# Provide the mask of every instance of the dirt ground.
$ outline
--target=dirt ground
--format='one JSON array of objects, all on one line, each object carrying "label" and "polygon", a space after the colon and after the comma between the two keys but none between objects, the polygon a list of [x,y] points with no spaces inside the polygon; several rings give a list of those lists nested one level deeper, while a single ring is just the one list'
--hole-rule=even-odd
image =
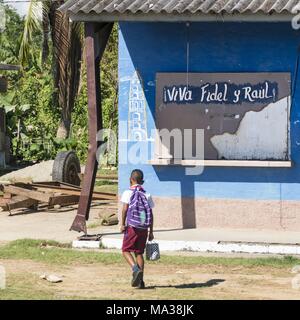
[{"label": "dirt ground", "polygon": [[[71,242],[81,234],[69,230],[69,229],[77,213],[77,205],[65,207],[58,209],[40,209],[37,213],[36,211],[20,209],[18,210],[13,210],[11,217],[7,211],[0,212],[0,242],[10,241],[18,239],[30,238],[33,239],[41,239],[54,240],[62,242]],[[113,212],[117,212],[117,203],[110,203],[106,201],[98,201],[93,203],[90,214],[90,218],[87,224],[89,230],[89,234],[95,234],[103,232],[113,233],[119,231],[118,226],[104,227],[99,224],[99,214]]]},{"label": "dirt ground", "polygon": [[16,170],[1,176],[0,181],[12,181],[10,182],[18,181],[29,182],[48,181],[52,181],[52,171],[54,160],[49,160],[47,161],[43,161],[39,163],[29,166],[26,167],[22,169]]},{"label": "dirt ground", "polygon": [[[186,266],[148,265],[146,269],[145,280],[148,289],[141,290],[130,287],[130,272],[126,265],[121,264],[112,266],[99,264],[63,266],[51,266],[33,261],[0,260],[0,264],[6,268],[8,290],[11,294],[12,299],[21,299],[25,296],[34,298],[65,299],[72,299],[76,298],[83,299],[290,299],[300,299],[300,291],[292,288],[291,281],[294,276],[288,269],[279,269],[267,267],[256,268],[216,266]],[[54,284],[41,279],[39,275],[53,273],[62,276],[63,282]]]},{"label": "dirt ground", "polygon": [[[145,274],[146,290],[140,290],[130,287],[131,273],[126,263],[116,263],[112,265],[99,263],[87,264],[73,263],[68,265],[50,264],[30,260],[8,259],[0,260],[0,265],[5,267],[7,278],[7,287],[4,291],[0,290],[0,299],[146,299],[289,299],[300,299],[300,289],[292,289],[292,279],[297,275],[291,273],[291,268],[232,266],[230,267],[222,264],[206,265],[147,264]],[[22,212],[15,211],[11,217],[7,212],[0,212],[0,242],[6,242],[26,238],[54,240],[65,243],[73,240],[80,234],[68,230],[76,214],[77,205],[69,208]],[[89,234],[105,232],[118,233],[118,226],[104,227],[99,225],[99,214],[105,212],[117,212],[117,203],[99,202],[92,205],[90,218],[88,222]],[[56,274],[62,276],[64,282],[55,284],[39,278],[43,274]],[[230,257],[230,254],[181,252],[177,254],[189,256],[198,255],[220,257]],[[253,255],[242,254],[247,258],[254,258]]]}]

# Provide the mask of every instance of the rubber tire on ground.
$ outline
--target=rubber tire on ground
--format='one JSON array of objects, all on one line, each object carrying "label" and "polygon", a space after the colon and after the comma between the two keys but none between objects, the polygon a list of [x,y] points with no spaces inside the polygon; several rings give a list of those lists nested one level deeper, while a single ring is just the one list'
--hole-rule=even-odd
[{"label": "rubber tire on ground", "polygon": [[80,180],[79,175],[81,171],[80,163],[78,158],[75,152],[73,151],[64,151],[58,153],[54,161],[52,173],[52,180],[55,181],[62,182],[70,184],[79,186],[80,184]]}]

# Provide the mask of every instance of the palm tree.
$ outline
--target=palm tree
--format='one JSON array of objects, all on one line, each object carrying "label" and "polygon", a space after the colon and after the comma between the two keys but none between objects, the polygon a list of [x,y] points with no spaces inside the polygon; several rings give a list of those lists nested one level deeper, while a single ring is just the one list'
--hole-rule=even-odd
[{"label": "palm tree", "polygon": [[[19,56],[20,63],[25,66],[30,56],[30,45],[32,41],[33,32],[42,31],[43,37],[41,52],[41,65],[43,66],[52,50],[52,66],[54,83],[56,90],[53,95],[53,99],[55,107],[59,107],[61,111],[61,120],[57,132],[57,137],[63,139],[69,137],[71,122],[71,114],[78,90],[80,79],[80,66],[82,55],[82,39],[81,24],[77,23],[71,23],[67,15],[57,10],[64,2],[64,0],[44,0],[41,2],[37,0],[31,0],[25,22],[25,26],[20,47]],[[49,45],[49,37],[51,40],[51,45]]]}]

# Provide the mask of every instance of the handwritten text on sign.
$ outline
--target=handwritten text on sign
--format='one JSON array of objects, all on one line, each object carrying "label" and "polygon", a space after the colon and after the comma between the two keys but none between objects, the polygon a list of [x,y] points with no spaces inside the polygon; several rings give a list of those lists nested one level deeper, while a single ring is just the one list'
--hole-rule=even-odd
[{"label": "handwritten text on sign", "polygon": [[170,103],[183,104],[194,104],[199,103],[208,104],[212,103],[217,104],[240,104],[245,102],[250,103],[261,103],[276,102],[278,95],[278,83],[276,82],[265,81],[257,84],[237,84],[226,82],[218,82],[213,84],[207,83],[199,86],[179,85],[167,86],[163,87],[163,102],[166,104]]}]

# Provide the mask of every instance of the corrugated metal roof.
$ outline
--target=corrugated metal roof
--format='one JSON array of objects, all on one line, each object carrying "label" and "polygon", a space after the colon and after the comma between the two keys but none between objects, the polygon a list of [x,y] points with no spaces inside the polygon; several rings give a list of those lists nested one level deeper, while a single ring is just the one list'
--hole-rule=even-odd
[{"label": "corrugated metal roof", "polygon": [[240,13],[238,14],[249,13],[254,14],[259,13],[268,14],[275,13],[279,14],[284,13],[295,13],[300,10],[300,0],[69,0],[59,9],[67,12],[70,14],[114,14],[118,15],[127,14],[187,14],[191,15],[198,14],[221,14],[219,13],[231,14]]}]

